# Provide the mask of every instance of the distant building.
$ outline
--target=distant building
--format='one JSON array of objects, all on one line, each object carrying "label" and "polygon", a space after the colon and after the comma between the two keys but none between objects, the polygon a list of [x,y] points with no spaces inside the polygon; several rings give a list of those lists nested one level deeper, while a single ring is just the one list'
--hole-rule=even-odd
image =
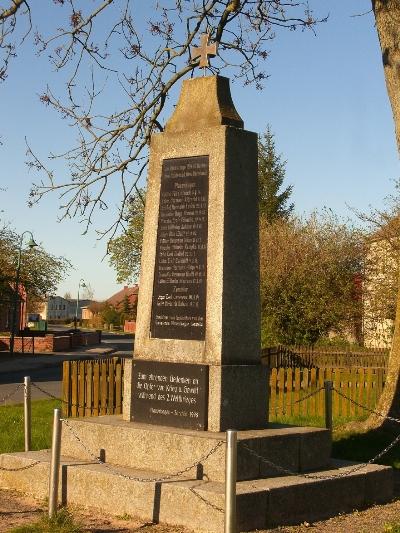
[{"label": "distant building", "polygon": [[397,267],[398,255],[395,250],[388,241],[384,239],[380,239],[370,243],[367,256],[365,274],[363,305],[364,317],[363,316],[364,346],[371,348],[390,348],[394,330],[394,322],[396,311],[397,277],[398,268]]},{"label": "distant building", "polygon": [[[0,302],[0,331],[10,331],[11,327],[13,311],[15,303],[15,290],[11,284],[8,283],[2,287]],[[17,330],[22,330],[26,325],[26,303],[27,297],[25,289],[23,285],[19,285],[19,293],[17,297],[16,316],[16,326]]]},{"label": "distant building", "polygon": [[[114,317],[119,323],[120,319],[123,326],[125,322],[124,331],[135,332],[136,324],[132,317],[136,316],[136,310],[138,295],[138,284],[131,287],[125,286],[119,291],[111,296],[106,300],[102,302],[96,302],[92,301],[89,305],[82,306],[82,319],[92,323],[92,326],[95,322],[100,327],[107,323],[107,318],[102,312],[107,312],[108,308],[114,309],[118,314]],[[111,316],[107,316],[110,323],[116,325]]]},{"label": "distant building", "polygon": [[116,308],[120,310],[123,306],[125,301],[127,300],[130,306],[136,306],[138,297],[139,285],[135,285],[131,287],[125,286],[119,291],[107,299],[106,302]]},{"label": "distant building", "polygon": [[[119,291],[106,300],[107,303],[111,305],[119,311],[123,311],[124,307],[127,303],[131,310],[135,309],[137,306],[138,294],[139,288],[137,284],[131,287],[125,286]],[[125,319],[122,325],[125,332],[135,333],[136,329],[136,320],[129,320]],[[133,314],[136,315],[136,310]]]},{"label": "distant building", "polygon": [[[49,321],[56,320],[73,320],[75,316],[77,299],[67,299],[60,296],[50,296],[44,304],[40,312],[41,318]],[[81,299],[83,300],[79,300],[77,314],[78,319],[82,319],[82,308],[87,307],[93,300]]]},{"label": "distant building", "polygon": [[82,317],[81,315],[82,320],[92,320],[94,316],[94,315],[93,311],[88,307],[90,306],[85,306],[81,308]]}]

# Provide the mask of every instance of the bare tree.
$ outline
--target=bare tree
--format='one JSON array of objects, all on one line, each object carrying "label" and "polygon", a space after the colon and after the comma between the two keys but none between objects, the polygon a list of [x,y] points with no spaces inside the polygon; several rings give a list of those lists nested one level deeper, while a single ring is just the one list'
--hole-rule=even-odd
[{"label": "bare tree", "polygon": [[[127,201],[138,185],[146,170],[149,140],[153,132],[163,130],[165,104],[171,89],[183,78],[191,75],[200,60],[191,58],[191,47],[198,44],[200,34],[207,32],[218,45],[218,56],[210,73],[228,72],[230,76],[261,89],[267,76],[261,67],[269,55],[268,46],[281,30],[309,29],[313,31],[318,22],[306,2],[291,0],[167,0],[149,0],[146,4],[147,16],[140,17],[139,1],[131,0],[116,3],[111,0],[94,0],[90,2],[75,0],[48,0],[47,12],[54,11],[54,33],[47,36],[37,31],[34,37],[39,54],[47,54],[58,72],[66,78],[66,94],[58,95],[48,86],[40,97],[43,104],[52,107],[76,129],[78,143],[60,154],[51,154],[50,159],[63,158],[69,164],[70,176],[59,180],[43,157],[37,154],[34,147],[28,146],[29,165],[41,173],[30,194],[30,202],[35,203],[51,191],[59,191],[62,217],[80,217],[86,231],[95,219],[98,211],[110,209],[109,189],[120,186],[121,198],[115,219],[111,225],[99,232],[111,239],[123,223],[123,215]],[[27,36],[35,15],[33,2],[30,7],[27,0],[8,0],[9,8],[0,9],[0,46],[4,55],[1,79],[5,79],[10,60],[18,49],[17,35]]]},{"label": "bare tree", "polygon": [[[0,6],[0,52],[1,56],[0,61],[0,82],[6,80],[9,64],[12,58],[16,56],[16,49],[18,45],[30,32],[32,28],[29,4],[24,0],[9,0],[7,8]],[[26,19],[25,32],[21,35],[17,30],[17,22],[20,19]]]},{"label": "bare tree", "polygon": [[87,300],[93,300],[94,298],[94,290],[90,283],[88,281],[85,285],[83,292],[83,298]]}]

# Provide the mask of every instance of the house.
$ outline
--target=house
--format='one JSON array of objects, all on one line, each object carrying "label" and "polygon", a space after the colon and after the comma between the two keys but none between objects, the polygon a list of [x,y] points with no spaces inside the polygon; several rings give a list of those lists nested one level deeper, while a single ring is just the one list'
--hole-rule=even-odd
[{"label": "house", "polygon": [[371,348],[389,348],[392,340],[396,307],[396,300],[398,292],[398,262],[400,251],[399,241],[400,227],[400,220],[397,216],[389,221],[370,237],[365,262],[363,288],[363,329],[364,345]]},{"label": "house", "polygon": [[134,333],[136,328],[136,323],[134,319],[136,315],[136,310],[138,295],[138,284],[131,287],[125,286],[119,291],[111,296],[103,302],[91,302],[90,305],[82,306],[82,319],[97,327],[104,327],[104,324],[120,325],[124,324],[124,331],[128,331]]},{"label": "house", "polygon": [[364,346],[371,348],[390,348],[393,333],[395,313],[395,303],[397,292],[397,261],[389,243],[383,240],[377,241],[371,243],[367,254],[363,295],[363,328]]},{"label": "house", "polygon": [[73,320],[76,314],[78,319],[82,319],[82,308],[86,307],[93,301],[85,299],[79,300],[77,310],[77,299],[67,299],[60,296],[50,296],[44,304],[40,312],[41,318],[49,321],[56,320]]},{"label": "house", "polygon": [[122,310],[125,303],[128,303],[130,307],[136,307],[137,303],[138,296],[138,292],[139,288],[137,284],[131,287],[125,286],[119,291],[107,299],[106,302],[114,307],[119,310]]},{"label": "house", "polygon": [[11,329],[12,318],[15,301],[17,302],[16,311],[16,330],[22,330],[26,325],[26,313],[27,295],[24,286],[20,284],[18,288],[18,295],[16,301],[15,298],[15,291],[13,286],[9,283],[1,284],[0,301],[0,331],[10,331]]}]

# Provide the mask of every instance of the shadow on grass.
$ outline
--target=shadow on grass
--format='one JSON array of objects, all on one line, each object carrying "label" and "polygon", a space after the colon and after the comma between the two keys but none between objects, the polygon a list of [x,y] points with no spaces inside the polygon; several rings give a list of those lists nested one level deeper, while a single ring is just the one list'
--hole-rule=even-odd
[{"label": "shadow on grass", "polygon": [[[356,461],[367,462],[373,458],[391,444],[400,434],[400,425],[398,428],[386,427],[368,431],[360,432],[353,430],[340,429],[334,432],[333,439],[332,456],[336,458]],[[400,469],[400,442],[397,442],[390,450],[374,462],[391,466],[396,469]]]},{"label": "shadow on grass", "polygon": [[[400,425],[384,426],[378,429],[367,431],[363,430],[363,422],[368,417],[363,417],[354,418],[335,418],[334,423],[332,454],[334,458],[360,462],[367,462],[373,458],[388,446],[399,436],[400,441]],[[271,420],[273,422],[298,426],[320,427],[324,427],[324,418],[319,416],[281,416]],[[400,475],[400,442],[397,442],[387,453],[375,461],[376,463],[387,465],[399,470]]]}]

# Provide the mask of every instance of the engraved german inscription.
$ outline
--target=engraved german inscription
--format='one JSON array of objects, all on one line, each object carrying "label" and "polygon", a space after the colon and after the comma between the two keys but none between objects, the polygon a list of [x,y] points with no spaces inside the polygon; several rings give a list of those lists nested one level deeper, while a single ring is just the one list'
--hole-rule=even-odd
[{"label": "engraved german inscription", "polygon": [[155,269],[152,306],[151,336],[155,338],[163,338],[193,340],[204,340],[205,334],[208,219],[208,190],[209,160],[207,156],[163,160],[162,171]]},{"label": "engraved german inscription", "polygon": [[208,365],[201,365],[152,361],[133,361],[133,421],[190,429],[207,430],[208,379]]}]

